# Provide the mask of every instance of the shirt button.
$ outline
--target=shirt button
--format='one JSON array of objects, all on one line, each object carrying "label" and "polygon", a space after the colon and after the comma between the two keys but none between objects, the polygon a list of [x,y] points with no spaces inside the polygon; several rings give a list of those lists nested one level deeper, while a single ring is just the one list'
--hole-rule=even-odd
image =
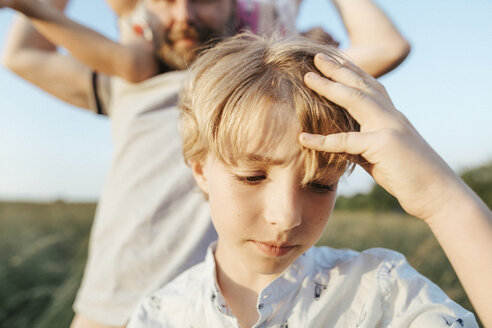
[{"label": "shirt button", "polygon": [[258,305],[258,309],[260,310],[263,309],[264,305],[265,304],[261,303]]}]

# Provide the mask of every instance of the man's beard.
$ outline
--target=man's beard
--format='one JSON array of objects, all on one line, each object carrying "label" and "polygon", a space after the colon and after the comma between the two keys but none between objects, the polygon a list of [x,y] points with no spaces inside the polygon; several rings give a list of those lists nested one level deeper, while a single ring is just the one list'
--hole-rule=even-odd
[{"label": "man's beard", "polygon": [[[154,39],[156,49],[158,49],[157,54],[158,59],[163,63],[163,70],[185,70],[195,60],[199,53],[213,46],[222,39],[227,36],[233,35],[234,29],[233,19],[231,18],[230,22],[225,26],[223,31],[217,31],[204,26],[190,25],[184,28],[168,31],[162,38]],[[189,39],[195,41],[195,45],[188,47],[177,47],[175,43],[184,39]]]}]

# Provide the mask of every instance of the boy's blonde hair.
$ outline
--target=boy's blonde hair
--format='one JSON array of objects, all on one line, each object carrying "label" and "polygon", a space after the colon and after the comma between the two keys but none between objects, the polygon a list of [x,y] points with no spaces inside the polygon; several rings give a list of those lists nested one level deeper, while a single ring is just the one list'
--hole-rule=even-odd
[{"label": "boy's blonde hair", "polygon": [[[343,108],[320,96],[306,86],[303,80],[305,73],[312,71],[318,72],[314,65],[314,56],[318,53],[324,53],[337,62],[342,62],[342,57],[336,49],[301,37],[282,39],[275,37],[268,38],[256,36],[250,33],[243,33],[220,43],[200,56],[191,67],[191,77],[182,95],[180,106],[182,111],[180,128],[183,139],[183,153],[186,161],[203,161],[209,153],[213,153],[218,159],[229,165],[236,165],[235,159],[244,154],[246,146],[251,145],[251,137],[261,135],[264,142],[259,146],[263,149],[273,148],[281,139],[282,128],[286,128],[286,124],[292,124],[292,120],[283,118],[296,118],[302,131],[324,135],[341,132],[358,131],[360,126]],[[303,184],[328,178],[339,178],[355,161],[356,157],[345,154],[333,154],[315,151],[303,148],[302,153],[304,168]],[[265,111],[276,111],[275,123],[272,127],[264,123]]]}]

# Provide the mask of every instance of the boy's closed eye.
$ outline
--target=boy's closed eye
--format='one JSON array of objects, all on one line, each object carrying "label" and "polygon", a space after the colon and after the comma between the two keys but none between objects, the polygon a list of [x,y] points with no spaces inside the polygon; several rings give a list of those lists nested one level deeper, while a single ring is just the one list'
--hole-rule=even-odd
[{"label": "boy's closed eye", "polygon": [[245,184],[252,185],[258,184],[260,183],[267,178],[265,174],[251,175],[246,176],[233,174],[235,175],[232,176],[237,180]]},{"label": "boy's closed eye", "polygon": [[[328,184],[317,181],[313,181],[306,184],[305,187],[316,193],[326,193],[335,191],[337,184],[338,183]],[[267,178],[266,174],[248,175],[245,176],[241,175],[234,174],[233,177],[242,183],[249,185],[257,185],[268,179]]]},{"label": "boy's closed eye", "polygon": [[315,181],[307,183],[306,187],[316,193],[325,193],[332,192],[336,190],[337,183],[330,184],[326,184]]}]

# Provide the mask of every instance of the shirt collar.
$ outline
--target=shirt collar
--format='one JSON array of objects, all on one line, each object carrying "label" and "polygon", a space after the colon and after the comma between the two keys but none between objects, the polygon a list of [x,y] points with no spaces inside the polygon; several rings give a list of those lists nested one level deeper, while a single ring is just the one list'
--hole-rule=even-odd
[{"label": "shirt collar", "polygon": [[[280,275],[275,279],[265,288],[258,295],[257,307],[259,310],[274,305],[278,306],[287,300],[295,298],[299,290],[303,285],[303,281],[310,278],[314,273],[314,260],[312,254],[312,248],[298,258]],[[222,314],[230,317],[234,317],[231,310],[228,307],[218,285],[216,271],[216,264],[214,255],[217,245],[216,241],[210,244],[205,258],[206,268],[206,277],[210,292],[210,300],[215,308]],[[260,311],[260,322],[268,318],[262,318],[262,313]],[[270,313],[278,313],[273,307]]]},{"label": "shirt collar", "polygon": [[217,279],[216,268],[216,264],[214,254],[216,250],[217,244],[216,240],[209,245],[205,259],[206,269],[205,275],[209,288],[210,300],[213,304],[213,308],[217,310],[221,313],[228,316],[232,316],[232,312],[228,307],[218,285]]}]

